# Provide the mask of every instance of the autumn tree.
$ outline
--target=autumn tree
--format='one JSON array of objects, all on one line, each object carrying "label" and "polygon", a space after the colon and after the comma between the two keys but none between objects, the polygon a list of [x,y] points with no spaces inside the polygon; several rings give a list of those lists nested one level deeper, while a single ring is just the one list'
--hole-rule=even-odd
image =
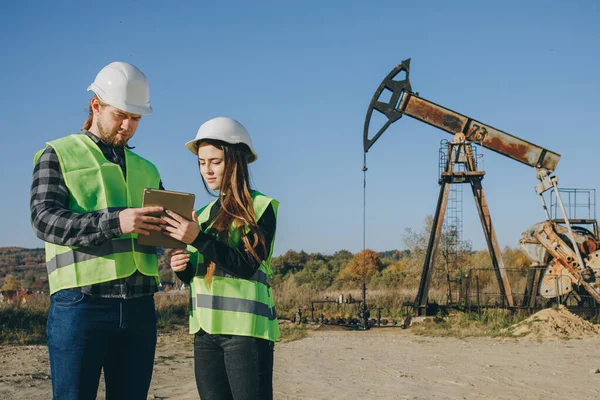
[{"label": "autumn tree", "polygon": [[338,274],[338,279],[346,281],[360,281],[364,278],[368,280],[378,271],[382,268],[382,262],[379,254],[369,249],[367,249],[356,254]]},{"label": "autumn tree", "polygon": [[507,245],[502,252],[502,258],[506,269],[511,269],[515,268],[521,271],[525,271],[531,266],[531,261],[526,255],[520,248],[511,248]]}]

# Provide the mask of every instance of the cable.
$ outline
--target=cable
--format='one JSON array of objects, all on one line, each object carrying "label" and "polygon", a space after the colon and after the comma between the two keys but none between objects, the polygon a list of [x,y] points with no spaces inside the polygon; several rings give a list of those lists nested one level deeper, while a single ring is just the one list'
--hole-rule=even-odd
[{"label": "cable", "polygon": [[362,301],[360,315],[361,319],[362,329],[369,329],[368,322],[367,310],[366,301],[366,173],[368,169],[366,165],[366,151],[364,154],[364,161],[362,170],[363,172],[363,252],[362,285]]},{"label": "cable", "polygon": [[[366,155],[367,153],[365,151],[364,156],[364,162],[362,170],[364,175],[363,180],[364,178],[363,185],[363,253],[366,249],[366,173],[368,169],[366,165]],[[363,259],[363,270],[365,267],[364,256]]]}]

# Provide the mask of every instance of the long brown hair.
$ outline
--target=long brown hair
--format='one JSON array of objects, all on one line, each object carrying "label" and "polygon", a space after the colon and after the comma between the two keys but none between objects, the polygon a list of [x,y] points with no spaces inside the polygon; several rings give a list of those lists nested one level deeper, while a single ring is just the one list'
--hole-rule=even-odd
[{"label": "long brown hair", "polygon": [[[237,230],[243,242],[245,251],[259,263],[267,256],[265,237],[259,228],[253,206],[251,191],[250,178],[247,159],[250,154],[248,147],[243,144],[230,144],[219,140],[205,139],[199,143],[206,143],[215,146],[223,151],[224,170],[218,197],[221,205],[211,225],[211,229],[217,231],[219,239],[227,244],[231,227]],[[204,277],[206,284],[210,286],[214,272],[215,266],[214,262],[210,262]],[[207,192],[214,195],[203,178],[203,183]]]},{"label": "long brown hair", "polygon": [[94,115],[92,107],[92,100],[97,99],[101,107],[107,104],[103,102],[96,96],[98,95],[94,95],[90,100],[88,106],[88,114],[87,118],[84,123],[82,128],[85,130],[89,130],[91,128],[93,120]]}]

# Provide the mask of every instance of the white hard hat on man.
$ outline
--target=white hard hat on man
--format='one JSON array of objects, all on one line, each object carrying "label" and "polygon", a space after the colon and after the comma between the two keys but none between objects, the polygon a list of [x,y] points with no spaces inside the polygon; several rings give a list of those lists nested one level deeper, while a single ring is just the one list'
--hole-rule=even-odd
[{"label": "white hard hat on man", "polygon": [[150,105],[150,93],[148,81],[146,77],[138,68],[131,64],[124,62],[112,62],[103,68],[97,75],[93,83],[86,90],[94,92],[101,101],[114,107],[126,112],[135,114],[148,115],[152,113],[152,109]]}]

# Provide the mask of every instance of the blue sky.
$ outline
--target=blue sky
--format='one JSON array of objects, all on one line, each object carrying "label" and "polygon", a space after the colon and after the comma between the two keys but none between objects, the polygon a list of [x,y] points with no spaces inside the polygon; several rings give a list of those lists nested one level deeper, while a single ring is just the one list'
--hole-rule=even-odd
[{"label": "blue sky", "polygon": [[[197,193],[197,207],[210,201],[201,184],[194,157],[183,147],[205,120],[224,114],[237,119],[249,129],[260,159],[251,168],[257,189],[281,201],[275,255],[290,249],[329,254],[344,248],[356,253],[362,249],[363,160],[362,129],[368,104],[379,83],[396,64],[411,57],[411,84],[422,97],[561,154],[557,173],[561,187],[600,188],[598,174],[600,27],[600,6],[594,1],[413,2],[347,1],[200,1],[4,2],[0,7],[0,84],[0,129],[5,147],[0,163],[3,178],[1,246],[41,247],[42,243],[32,233],[29,220],[29,195],[33,154],[48,141],[80,130],[89,96],[86,89],[102,66],[116,60],[136,64],[149,77],[154,115],[144,117],[131,144],[159,167],[167,189]],[[438,191],[437,177],[439,140],[452,138],[448,134],[407,117],[394,124],[368,152],[366,246],[378,251],[403,247],[402,234],[405,228],[421,229],[426,216],[434,214]],[[501,247],[516,246],[522,230],[545,218],[535,191],[535,170],[489,151],[484,151],[486,176],[483,183]],[[464,235],[478,250],[486,245],[471,197],[464,196]]]}]

